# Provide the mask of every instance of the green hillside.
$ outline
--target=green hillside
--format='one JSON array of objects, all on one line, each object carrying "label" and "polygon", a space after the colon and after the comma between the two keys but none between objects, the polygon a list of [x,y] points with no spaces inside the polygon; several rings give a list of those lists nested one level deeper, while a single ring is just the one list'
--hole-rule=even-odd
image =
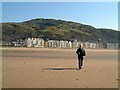
[{"label": "green hillside", "polygon": [[106,43],[106,42],[117,43],[118,41],[118,33],[120,33],[120,32],[114,30],[108,29],[96,29],[96,28],[89,25],[86,25],[79,23],[69,21],[57,20],[53,19],[49,19],[37,18],[39,19],[35,19],[19,23],[2,23],[2,29],[3,41],[9,41],[9,42],[20,39],[24,39],[28,37],[41,37],[45,39],[65,40],[72,40],[77,39],[79,41],[83,41],[98,42],[101,38],[101,42]]}]

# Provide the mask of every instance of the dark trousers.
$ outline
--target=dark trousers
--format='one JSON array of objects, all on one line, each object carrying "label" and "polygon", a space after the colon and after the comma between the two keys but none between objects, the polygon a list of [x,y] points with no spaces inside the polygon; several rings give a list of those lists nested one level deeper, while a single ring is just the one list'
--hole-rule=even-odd
[{"label": "dark trousers", "polygon": [[79,69],[81,69],[81,67],[83,64],[83,56],[79,56],[78,54],[78,59]]}]

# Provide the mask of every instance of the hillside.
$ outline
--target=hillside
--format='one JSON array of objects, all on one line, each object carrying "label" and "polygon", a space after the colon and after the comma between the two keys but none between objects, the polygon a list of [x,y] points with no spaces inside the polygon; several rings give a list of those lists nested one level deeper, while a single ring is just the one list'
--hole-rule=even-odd
[{"label": "hillside", "polygon": [[65,40],[72,40],[77,39],[79,41],[83,41],[98,42],[101,38],[101,42],[106,43],[106,42],[117,43],[118,41],[118,33],[120,33],[120,32],[110,29],[96,29],[96,28],[89,25],[86,25],[79,23],[69,21],[57,20],[53,19],[49,19],[37,18],[39,19],[34,19],[27,21],[19,23],[2,23],[2,38],[3,36],[2,40],[4,41],[8,41],[10,42],[19,39],[24,39],[28,37],[41,37],[45,39]]}]

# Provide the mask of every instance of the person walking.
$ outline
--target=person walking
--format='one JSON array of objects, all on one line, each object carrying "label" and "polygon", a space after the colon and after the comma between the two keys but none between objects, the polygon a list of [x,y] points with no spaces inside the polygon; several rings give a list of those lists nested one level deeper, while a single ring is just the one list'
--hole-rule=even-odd
[{"label": "person walking", "polygon": [[85,51],[81,46],[81,43],[79,47],[76,52],[76,53],[78,56],[78,61],[79,69],[82,69],[83,63],[83,56],[86,56],[86,52]]}]

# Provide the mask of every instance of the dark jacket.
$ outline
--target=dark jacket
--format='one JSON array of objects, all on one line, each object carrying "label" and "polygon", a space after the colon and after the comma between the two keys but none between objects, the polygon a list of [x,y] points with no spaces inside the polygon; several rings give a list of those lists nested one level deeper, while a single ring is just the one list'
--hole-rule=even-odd
[{"label": "dark jacket", "polygon": [[78,48],[76,52],[77,55],[78,53],[78,56],[85,56],[86,54],[85,55],[85,50],[82,48]]}]

